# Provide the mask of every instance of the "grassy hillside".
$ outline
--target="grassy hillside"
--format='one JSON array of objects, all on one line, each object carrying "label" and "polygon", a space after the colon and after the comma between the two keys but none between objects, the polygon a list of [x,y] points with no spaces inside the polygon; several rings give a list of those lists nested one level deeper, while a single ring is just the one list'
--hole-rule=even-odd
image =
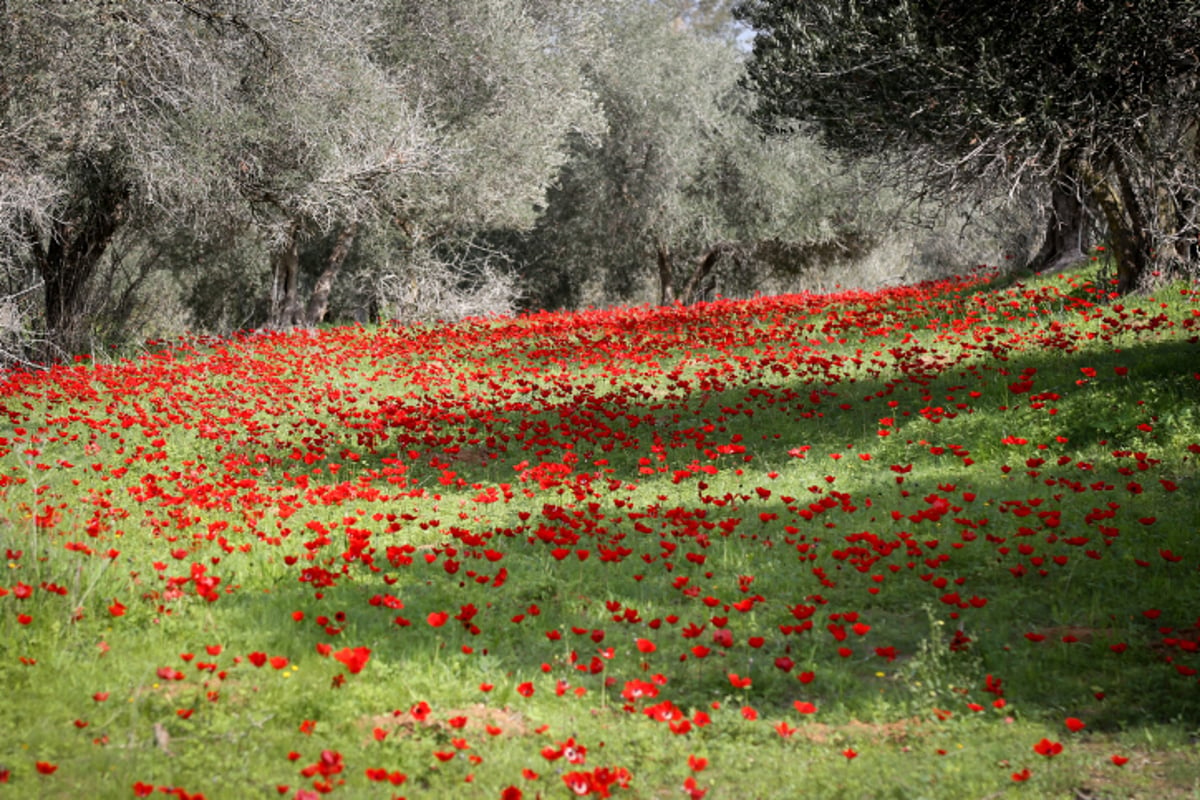
[{"label": "grassy hillside", "polygon": [[953,798],[995,796],[1200,797],[1200,538],[1200,411],[1200,290],[1176,284],[1151,297],[1117,298],[1091,273],[993,285],[983,276],[869,293],[788,296],[678,308],[632,308],[376,330],[356,328],[162,344],[142,359],[5,376],[0,447],[0,540],[8,567],[0,582],[0,797],[99,797],[669,797]]}]

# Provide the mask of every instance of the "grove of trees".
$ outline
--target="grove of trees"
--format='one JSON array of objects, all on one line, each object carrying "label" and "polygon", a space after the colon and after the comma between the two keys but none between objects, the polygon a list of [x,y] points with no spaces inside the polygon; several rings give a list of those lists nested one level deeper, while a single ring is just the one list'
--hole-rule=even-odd
[{"label": "grove of trees", "polygon": [[98,0],[86,3],[0,0],[0,360],[13,363],[56,360],[125,337],[241,328],[311,326],[334,320],[408,319],[629,300],[669,303],[790,288],[836,267],[851,276],[889,239],[928,236],[900,221],[929,222],[928,211],[973,214],[1000,201],[1018,210],[984,246],[1042,269],[1079,257],[1090,236],[1104,237],[1116,253],[1121,289],[1134,289],[1153,269],[1196,262],[1200,12],[1182,0],[971,3],[958,0],[450,0]]}]

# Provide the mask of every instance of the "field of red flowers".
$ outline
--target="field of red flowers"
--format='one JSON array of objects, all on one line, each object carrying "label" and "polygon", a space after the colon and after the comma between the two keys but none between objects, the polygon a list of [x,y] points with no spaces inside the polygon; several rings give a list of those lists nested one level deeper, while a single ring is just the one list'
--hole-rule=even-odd
[{"label": "field of red flowers", "polygon": [[989,795],[1194,797],[1200,772],[1200,500],[1200,290],[1178,283],[1152,296],[1118,298],[1087,274],[1001,283],[983,275],[910,287],[661,308],[623,308],[419,327],[343,328],[157,344],[139,359],[3,375],[0,441],[0,682],[0,796],[29,797],[522,797],[960,797]]}]

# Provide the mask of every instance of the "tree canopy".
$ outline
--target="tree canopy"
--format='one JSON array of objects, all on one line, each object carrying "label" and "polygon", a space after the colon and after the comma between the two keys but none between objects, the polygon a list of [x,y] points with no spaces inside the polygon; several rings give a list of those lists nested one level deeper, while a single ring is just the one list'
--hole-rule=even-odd
[{"label": "tree canopy", "polygon": [[748,79],[760,96],[759,121],[769,129],[797,119],[815,125],[828,145],[859,155],[886,152],[917,165],[925,187],[949,194],[983,182],[1000,182],[1010,188],[1037,180],[1098,212],[1105,221],[1118,258],[1121,288],[1134,288],[1154,259],[1174,242],[1196,236],[1196,128],[1200,115],[1200,9],[1186,0],[1034,2],[1030,0],[985,4],[955,0],[745,0],[736,13],[756,32]]},{"label": "tree canopy", "polygon": [[[627,2],[605,21],[605,47],[587,69],[588,84],[605,118],[601,135],[574,138],[572,155],[547,199],[547,209],[533,237],[535,256],[547,273],[546,289],[559,288],[559,296],[545,298],[550,302],[575,299],[587,284],[603,286],[609,296],[627,296],[638,283],[654,283],[660,303],[687,302],[712,294],[718,264],[727,262],[744,277],[760,268],[795,269],[803,268],[802,245],[806,252],[834,253],[857,235],[837,222],[846,205],[835,161],[808,136],[762,137],[748,120],[754,99],[739,83],[744,69],[730,36],[694,35],[689,26],[717,3],[692,10],[694,15],[682,21],[672,3],[662,8]],[[569,276],[562,271],[568,264],[591,264],[588,276]]]},{"label": "tree canopy", "polygon": [[[499,0],[421,5],[399,2],[268,2],[248,5],[227,0],[188,0],[52,5],[24,0],[5,0],[0,57],[0,241],[7,266],[30,264],[45,293],[46,356],[86,349],[86,286],[117,236],[159,225],[190,228],[201,238],[255,236],[269,254],[272,274],[268,324],[313,324],[322,318],[330,285],[360,226],[398,224],[420,242],[482,225],[532,225],[534,208],[566,156],[561,143],[570,132],[593,127],[596,116],[576,61],[588,21],[555,0]],[[304,300],[299,263],[306,243],[334,234],[341,241]]]}]

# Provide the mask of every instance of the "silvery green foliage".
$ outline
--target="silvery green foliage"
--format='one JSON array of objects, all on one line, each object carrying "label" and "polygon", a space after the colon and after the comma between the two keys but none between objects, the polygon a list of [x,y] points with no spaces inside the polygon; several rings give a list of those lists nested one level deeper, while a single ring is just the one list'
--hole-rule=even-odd
[{"label": "silvery green foliage", "polygon": [[69,351],[88,339],[88,284],[117,236],[195,236],[211,250],[258,241],[261,270],[272,274],[271,313],[286,323],[296,323],[315,279],[296,267],[306,250],[341,232],[397,226],[416,248],[484,226],[528,227],[563,159],[566,136],[594,134],[600,119],[579,71],[593,29],[593,15],[558,0],[418,4],[397,0],[262,0],[146,0],[67,4],[4,0],[0,68],[0,265],[21,292],[36,285],[46,298],[42,325]]},{"label": "silvery green foliage", "polygon": [[[763,241],[827,245],[853,234],[843,170],[810,136],[799,130],[784,138],[765,140],[747,119],[753,99],[740,86],[743,55],[731,39],[691,29],[674,4],[605,3],[604,48],[586,72],[607,124],[601,137],[573,137],[571,156],[550,196],[546,212],[520,257],[529,275],[527,285],[536,305],[561,305],[629,299],[665,301],[694,299],[717,290],[727,294],[751,289],[765,269],[803,270],[798,248],[775,247],[773,254],[790,254],[779,263],[767,264]],[[718,255],[706,286],[695,280],[710,255]]]},{"label": "silvery green foliage", "polygon": [[[376,24],[363,40],[371,63],[394,84],[391,91],[420,113],[420,121],[437,155],[390,195],[385,217],[366,218],[375,227],[396,226],[402,245],[391,256],[448,252],[480,230],[489,228],[522,229],[533,225],[549,185],[566,157],[565,141],[569,135],[592,135],[600,123],[593,97],[584,84],[579,67],[593,48],[594,15],[557,0],[426,3],[380,2],[369,7]],[[276,246],[293,247],[306,230],[294,221],[277,229]],[[321,237],[337,227],[364,221],[343,216],[314,231]],[[296,304],[276,322],[294,325]],[[304,322],[315,324],[312,302]],[[448,270],[458,262],[456,257],[446,262]],[[315,279],[319,287],[328,269]]]},{"label": "silvery green foliage", "polygon": [[585,5],[557,0],[453,0],[439,3],[395,2],[383,11],[384,33],[377,56],[399,74],[408,95],[416,98],[435,125],[452,167],[445,180],[430,188],[437,193],[418,219],[427,235],[492,228],[528,228],[536,221],[536,209],[544,203],[545,193],[567,156],[566,142],[570,136],[594,136],[604,124],[581,70],[597,52],[599,17]]},{"label": "silvery green foliage", "polygon": [[333,16],[333,3],[146,2],[51,4],[8,0],[4,28],[2,127],[4,193],[0,198],[0,240],[7,264],[33,263],[46,294],[44,324],[64,348],[78,347],[86,335],[87,285],[116,236],[160,226],[198,229],[252,227],[269,240],[298,222],[319,229],[390,206],[399,177],[433,169],[435,146],[411,109],[395,95],[383,72],[373,67],[356,41],[355,16]]}]

